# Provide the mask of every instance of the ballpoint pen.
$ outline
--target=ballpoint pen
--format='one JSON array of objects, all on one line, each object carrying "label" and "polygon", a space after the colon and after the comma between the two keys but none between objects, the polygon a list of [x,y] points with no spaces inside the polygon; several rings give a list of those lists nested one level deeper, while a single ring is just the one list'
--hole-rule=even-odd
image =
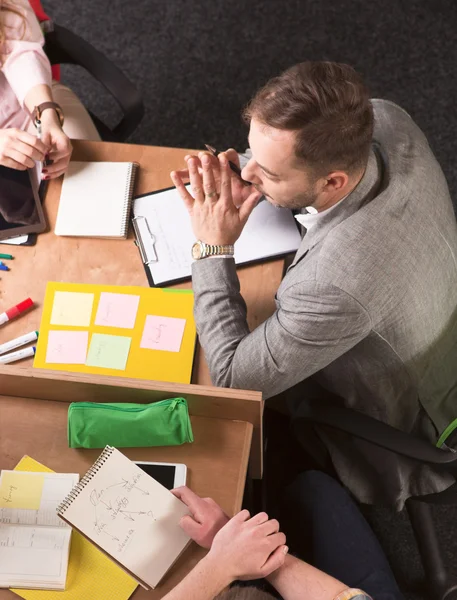
[{"label": "ballpoint pen", "polygon": [[[231,169],[241,180],[244,185],[253,185],[249,182],[243,179],[241,175],[241,171],[240,169],[236,164],[229,160],[229,165]],[[219,153],[215,148],[207,144],[205,144],[205,146],[210,153],[214,156],[217,157]]]}]

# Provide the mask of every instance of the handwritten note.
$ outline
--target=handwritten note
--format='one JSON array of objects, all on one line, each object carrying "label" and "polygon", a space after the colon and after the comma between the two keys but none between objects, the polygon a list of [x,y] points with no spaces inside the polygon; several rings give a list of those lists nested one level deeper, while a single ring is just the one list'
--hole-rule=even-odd
[{"label": "handwritten note", "polygon": [[88,331],[52,331],[49,332],[46,353],[46,363],[73,364],[85,364],[86,360],[88,343]]},{"label": "handwritten note", "polygon": [[121,370],[125,370],[130,349],[131,341],[130,337],[94,333],[91,339],[86,365],[90,366]]},{"label": "handwritten note", "polygon": [[56,291],[54,295],[54,299],[50,323],[53,325],[82,326],[86,327],[90,325],[94,297],[94,293],[86,293],[72,292]]},{"label": "handwritten note", "polygon": [[40,506],[44,482],[44,475],[6,471],[3,471],[0,482],[0,508],[21,509],[27,509],[38,510]]},{"label": "handwritten note", "polygon": [[111,293],[101,292],[100,299],[95,320],[95,325],[133,329],[135,324],[140,298],[140,296],[128,294],[116,293]]},{"label": "handwritten note", "polygon": [[147,315],[140,346],[141,348],[166,351],[175,352],[179,352],[181,347],[182,340],[186,323],[186,319]]}]

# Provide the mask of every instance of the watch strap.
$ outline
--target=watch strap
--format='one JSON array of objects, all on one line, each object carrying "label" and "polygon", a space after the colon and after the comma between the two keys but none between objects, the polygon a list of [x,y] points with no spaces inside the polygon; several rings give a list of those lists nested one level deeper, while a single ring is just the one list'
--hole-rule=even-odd
[{"label": "watch strap", "polygon": [[62,109],[59,104],[49,101],[50,102],[45,102],[35,107],[32,113],[32,118],[34,122],[42,120],[41,119],[42,112],[48,109],[52,109],[55,110],[58,116],[61,126],[63,126],[64,121],[64,117]]},{"label": "watch strap", "polygon": [[205,257],[225,255],[234,256],[234,245],[215,245],[205,244]]}]

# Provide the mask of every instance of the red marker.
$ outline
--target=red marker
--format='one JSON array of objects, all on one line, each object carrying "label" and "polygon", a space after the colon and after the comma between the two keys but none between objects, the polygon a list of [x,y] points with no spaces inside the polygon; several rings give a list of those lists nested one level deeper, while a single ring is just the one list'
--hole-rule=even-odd
[{"label": "red marker", "polygon": [[31,298],[27,298],[27,299],[15,306],[4,312],[0,314],[0,326],[7,322],[17,317],[24,312],[33,306],[33,302]]}]

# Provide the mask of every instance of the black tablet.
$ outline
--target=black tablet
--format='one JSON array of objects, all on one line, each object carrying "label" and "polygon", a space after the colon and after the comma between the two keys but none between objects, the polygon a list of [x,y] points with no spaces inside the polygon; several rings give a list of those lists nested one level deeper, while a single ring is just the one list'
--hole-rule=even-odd
[{"label": "black tablet", "polygon": [[36,178],[33,170],[22,171],[0,166],[0,239],[4,239],[25,234],[43,232],[46,228],[46,223],[38,192],[38,185],[34,182]]}]

